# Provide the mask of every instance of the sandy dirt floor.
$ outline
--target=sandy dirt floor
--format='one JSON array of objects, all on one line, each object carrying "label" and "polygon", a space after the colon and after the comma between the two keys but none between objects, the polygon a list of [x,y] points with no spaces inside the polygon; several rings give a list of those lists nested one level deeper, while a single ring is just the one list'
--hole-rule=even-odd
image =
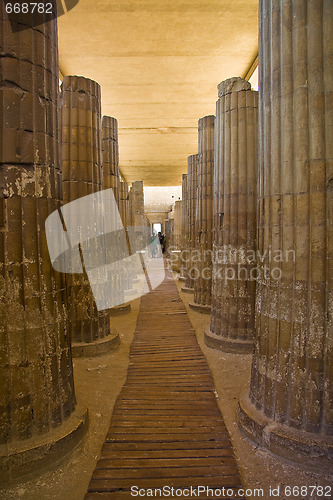
[{"label": "sandy dirt floor", "polygon": [[[130,314],[112,318],[111,325],[120,332],[121,346],[115,351],[99,357],[74,360],[75,385],[77,398],[80,404],[89,409],[89,429],[83,441],[66,460],[54,469],[39,476],[0,492],[0,499],[47,500],[83,500],[109,425],[113,407],[116,399],[126,378],[129,356],[129,349],[135,329],[140,300],[132,301],[132,310]],[[250,381],[251,355],[226,354],[209,348],[204,344],[204,330],[209,324],[209,316],[192,311],[188,306],[194,296],[180,292],[181,297],[188,311],[189,317],[196,332],[198,341],[205,355],[213,375],[219,406],[230,434],[241,474],[244,488],[249,490],[247,496],[249,500],[260,498],[299,499],[314,500],[333,497],[316,496],[288,495],[283,493],[286,486],[297,487],[314,485],[331,486],[333,491],[333,478],[309,472],[281,461],[258,447],[253,446],[241,433],[236,422],[236,412],[239,395],[247,388]],[[270,495],[270,488],[280,488],[280,493],[274,496]],[[178,282],[176,273],[174,278],[179,290],[182,283]]]}]

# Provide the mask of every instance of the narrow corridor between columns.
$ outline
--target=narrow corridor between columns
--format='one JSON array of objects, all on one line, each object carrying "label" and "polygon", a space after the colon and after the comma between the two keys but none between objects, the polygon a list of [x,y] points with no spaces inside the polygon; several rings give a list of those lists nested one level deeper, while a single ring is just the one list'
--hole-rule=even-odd
[{"label": "narrow corridor between columns", "polygon": [[136,496],[156,496],[163,490],[178,498],[187,498],[192,492],[202,499],[226,497],[244,499],[240,477],[229,436],[217,404],[212,376],[172,277],[168,269],[164,280],[159,287],[142,297],[134,339],[130,351],[130,360],[127,378],[114,407],[110,427],[88,489],[86,500],[102,498],[132,498]]}]

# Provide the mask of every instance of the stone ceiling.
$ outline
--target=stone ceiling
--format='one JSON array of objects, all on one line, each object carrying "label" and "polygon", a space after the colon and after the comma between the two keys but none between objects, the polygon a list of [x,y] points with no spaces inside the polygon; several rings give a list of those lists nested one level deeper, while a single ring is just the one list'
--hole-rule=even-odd
[{"label": "stone ceiling", "polygon": [[120,170],[127,181],[143,180],[145,186],[176,186],[181,184],[181,174],[187,171],[187,156],[197,152],[197,122],[200,117],[215,113],[215,104],[217,97],[217,84],[224,79],[234,76],[245,76],[257,54],[258,48],[258,0],[80,0],[76,7],[58,20],[60,70],[65,75],[80,75],[96,80],[102,87],[102,113],[119,119]]}]

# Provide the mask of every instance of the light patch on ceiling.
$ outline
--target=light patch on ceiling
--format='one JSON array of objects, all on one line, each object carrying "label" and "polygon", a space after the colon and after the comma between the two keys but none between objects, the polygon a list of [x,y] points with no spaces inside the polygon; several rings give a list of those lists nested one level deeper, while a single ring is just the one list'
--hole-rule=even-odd
[{"label": "light patch on ceiling", "polygon": [[174,204],[177,200],[181,199],[182,195],[182,186],[163,186],[153,187],[147,186],[149,187],[144,187],[144,196],[145,212],[149,213],[156,212],[169,212]]}]

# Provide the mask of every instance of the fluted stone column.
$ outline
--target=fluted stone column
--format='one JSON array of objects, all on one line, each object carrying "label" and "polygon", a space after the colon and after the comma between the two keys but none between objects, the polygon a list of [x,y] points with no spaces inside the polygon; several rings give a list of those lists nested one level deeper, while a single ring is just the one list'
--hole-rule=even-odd
[{"label": "fluted stone column", "polygon": [[178,199],[175,203],[174,210],[174,236],[173,245],[178,249],[182,248],[181,247],[182,225],[182,201]]},{"label": "fluted stone column", "polygon": [[182,201],[181,224],[181,243],[180,266],[180,276],[178,280],[185,281],[186,277],[186,265],[185,256],[187,249],[188,240],[187,235],[188,230],[187,217],[187,174],[182,174]]},{"label": "fluted stone column", "polygon": [[194,281],[194,300],[189,304],[191,308],[198,312],[210,314],[211,308],[212,257],[212,238],[213,216],[213,187],[214,165],[214,126],[215,116],[211,115],[200,119],[198,123],[198,161],[197,184],[195,224],[196,228],[195,233],[196,242],[195,249],[197,253],[197,277]]},{"label": "fluted stone column", "polygon": [[[45,219],[60,206],[62,183],[58,152],[59,144],[57,110],[59,94],[58,83],[57,23],[53,21],[40,25],[37,30],[27,25],[13,32],[2,1],[0,8],[1,50],[0,103],[1,114],[0,135],[0,349],[1,370],[0,381],[0,484],[3,486],[24,475],[40,471],[59,459],[77,445],[85,432],[87,421],[86,411],[76,408],[70,341],[65,304],[66,290],[62,275],[53,270],[48,251],[45,229]],[[48,54],[47,58],[41,59],[40,54]]]},{"label": "fluted stone column", "polygon": [[[87,78],[75,76],[65,76],[62,83],[61,106],[62,121],[61,125],[62,141],[63,197],[64,205],[82,197],[103,190],[101,126],[101,95],[99,83]],[[119,345],[119,336],[110,326],[109,311],[98,311],[86,272],[81,274],[67,274],[69,316],[73,356],[91,356],[101,354]]]},{"label": "fluted stone column", "polygon": [[179,273],[180,271],[180,256],[181,252],[182,222],[182,202],[183,201],[179,200],[175,202],[174,209],[174,218],[172,234],[172,240],[169,247],[169,252],[171,260],[171,264],[172,270]]},{"label": "fluted stone column", "polygon": [[[107,116],[103,116],[102,123],[102,143],[103,179],[103,185],[104,189],[108,189],[112,188],[118,208],[119,207],[120,195],[120,183],[119,160],[118,129],[118,124],[115,118]],[[113,289],[117,291],[117,300],[120,305],[110,308],[109,311],[110,316],[115,316],[129,313],[131,310],[131,306],[129,303],[125,303],[125,296],[124,291],[125,287],[124,278],[124,274],[120,263],[117,268],[117,273],[111,277],[113,278],[118,285]]]},{"label": "fluted stone column", "polygon": [[194,293],[194,285],[195,271],[197,267],[197,261],[192,259],[196,243],[196,235],[195,231],[196,227],[195,222],[196,207],[197,185],[198,155],[198,154],[188,156],[187,192],[187,216],[188,232],[187,253],[185,257],[186,261],[185,284],[181,289],[183,292],[190,293]]},{"label": "fluted stone column", "polygon": [[332,400],[333,374],[332,343],[333,321],[332,284],[333,156],[333,128],[332,111],[329,103],[333,93],[332,48],[333,21],[331,0],[318,0],[307,2],[260,0],[260,41],[259,64],[260,73],[259,130],[260,152],[258,247],[261,254],[271,249],[271,256],[264,259],[257,288],[255,345],[250,390],[240,401],[238,420],[244,432],[253,440],[278,455],[324,472],[332,472],[333,452],[333,423]]},{"label": "fluted stone column", "polygon": [[124,228],[125,227],[129,226],[130,222],[129,217],[130,219],[129,210],[129,200],[128,198],[129,194],[128,183],[121,180],[120,185],[119,205],[119,209],[123,224]]},{"label": "fluted stone column", "polygon": [[[144,200],[143,181],[134,181],[131,186],[129,200],[130,222],[130,226],[134,227],[135,235],[135,248],[131,248],[132,252],[136,251],[143,252],[147,242],[147,234],[145,230],[146,224],[144,206]],[[140,282],[138,275],[142,273],[142,263],[139,258],[132,267],[132,281],[134,284]],[[132,247],[134,242],[132,240]]]},{"label": "fluted stone column", "polygon": [[172,249],[173,245],[173,241],[174,223],[174,212],[172,211],[168,213],[168,220],[165,224],[165,228],[164,235],[165,237],[164,244],[166,251],[167,256],[169,257],[171,249]]},{"label": "fluted stone column", "polygon": [[144,199],[143,185],[143,181],[135,181],[132,183],[133,197],[133,209],[134,221],[134,225],[138,227],[144,227],[145,225]]},{"label": "fluted stone column", "polygon": [[[120,185],[120,196],[119,209],[123,224],[124,228],[129,227],[133,223],[130,209],[129,192],[128,183],[121,180]],[[135,267],[131,261],[128,259],[124,261],[125,295],[128,299],[133,289],[133,281],[137,276],[136,272]],[[128,245],[129,247],[129,240]]]},{"label": "fluted stone column", "polygon": [[104,189],[112,188],[118,207],[119,203],[120,192],[119,194],[120,184],[119,159],[118,130],[118,124],[115,118],[107,116],[103,116],[102,123],[102,152],[103,156],[102,160],[103,164],[103,181]]},{"label": "fluted stone column", "polygon": [[257,194],[257,161],[258,93],[251,90],[251,84],[240,78],[231,78],[218,85],[219,97],[217,102],[216,127],[216,145],[215,166],[217,171],[215,177],[215,230],[213,278],[213,297],[210,329],[205,332],[206,344],[214,348],[232,352],[252,352],[254,330],[256,277],[256,216]]},{"label": "fluted stone column", "polygon": [[129,216],[128,225],[130,226],[134,226],[134,196],[133,189],[131,186],[129,189],[128,196],[128,200]]}]

